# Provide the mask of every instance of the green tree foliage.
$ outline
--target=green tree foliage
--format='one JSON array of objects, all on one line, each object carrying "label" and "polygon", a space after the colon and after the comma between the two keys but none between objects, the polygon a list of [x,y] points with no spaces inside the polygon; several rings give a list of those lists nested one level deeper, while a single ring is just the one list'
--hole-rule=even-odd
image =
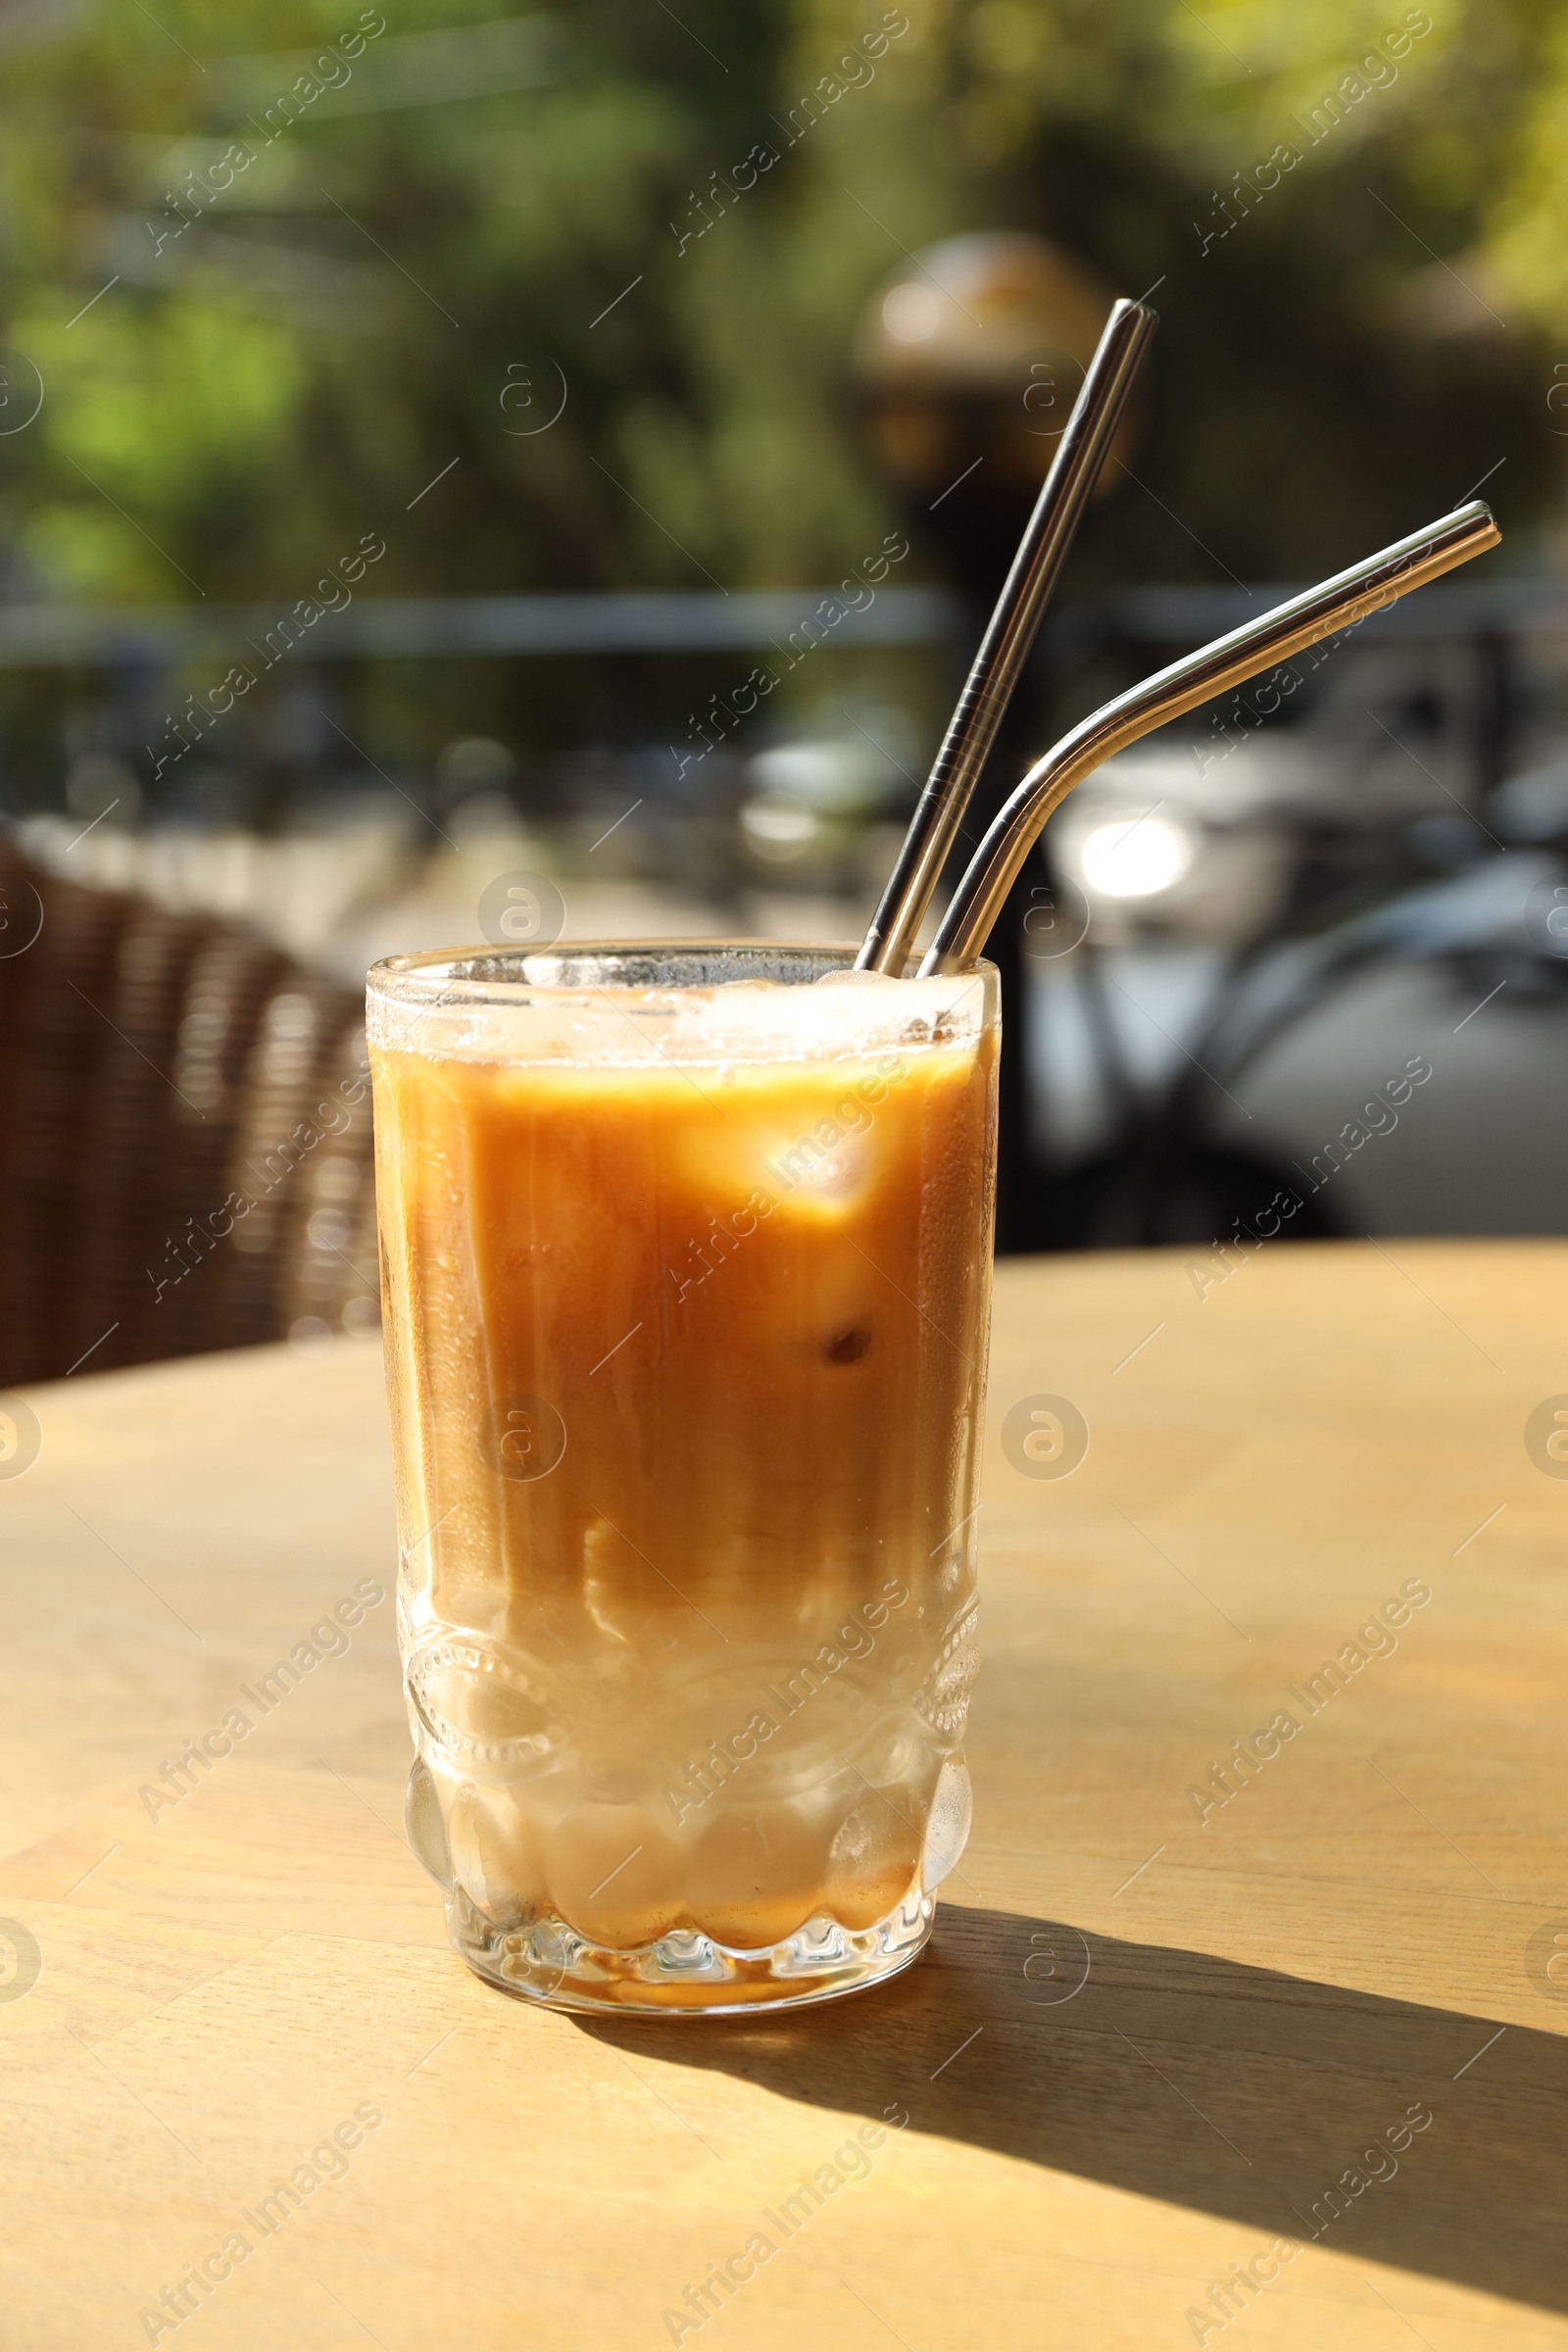
[{"label": "green tree foliage", "polygon": [[1505,519],[1547,512],[1561,447],[1546,401],[1567,297],[1568,31],[1547,0],[1407,9],[1386,0],[882,0],[612,1],[479,18],[485,0],[420,0],[357,15],[350,0],[162,0],[155,18],[119,0],[37,1],[0,21],[7,415],[24,414],[31,368],[45,385],[37,420],[0,440],[0,520],[16,594],[140,600],[297,597],[367,530],[387,540],[375,592],[812,582],[873,546],[889,515],[858,428],[848,357],[858,318],[906,254],[957,229],[1017,224],[1056,238],[1128,293],[1163,280],[1152,440],[1097,527],[1089,573],[1215,579],[1301,573],[1424,520],[1491,467]]}]

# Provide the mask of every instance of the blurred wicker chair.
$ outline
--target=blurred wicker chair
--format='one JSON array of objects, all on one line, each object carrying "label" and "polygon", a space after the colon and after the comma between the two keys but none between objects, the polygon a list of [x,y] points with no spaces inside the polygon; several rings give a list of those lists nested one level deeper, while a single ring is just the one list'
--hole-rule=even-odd
[{"label": "blurred wicker chair", "polygon": [[83,889],[39,870],[0,840],[0,1381],[8,1385],[272,1340],[373,1327],[377,1315],[370,1110],[361,1003],[243,930],[114,892]]}]

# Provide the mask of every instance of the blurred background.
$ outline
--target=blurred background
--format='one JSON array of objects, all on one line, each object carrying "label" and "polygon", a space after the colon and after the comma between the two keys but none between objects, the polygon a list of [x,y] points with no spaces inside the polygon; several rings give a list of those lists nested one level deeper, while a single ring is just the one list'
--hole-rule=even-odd
[{"label": "blurred background", "polygon": [[373,956],[483,938],[860,935],[1112,296],[1149,294],[1164,322],[970,827],[1059,731],[1139,674],[1482,491],[1505,527],[1502,551],[1112,761],[1064,805],[997,932],[1008,1012],[999,1246],[1006,1250],[1183,1243],[1200,1286],[1254,1233],[1564,1232],[1568,1018],[1568,20],[1545,0],[1400,9],[1391,0],[595,0],[523,12],[443,0],[355,11],[350,0],[9,0],[0,10],[0,1379],[21,1380],[290,1333],[301,1345],[376,1318],[359,989]]}]

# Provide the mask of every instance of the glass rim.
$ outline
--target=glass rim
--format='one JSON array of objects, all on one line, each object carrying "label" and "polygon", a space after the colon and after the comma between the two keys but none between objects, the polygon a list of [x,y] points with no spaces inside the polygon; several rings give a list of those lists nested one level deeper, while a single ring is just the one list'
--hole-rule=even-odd
[{"label": "glass rim", "polygon": [[[451,1004],[456,1000],[516,1005],[542,996],[557,1000],[592,995],[618,985],[642,992],[684,993],[734,985],[745,973],[722,977],[699,967],[732,959],[743,965],[794,965],[774,975],[787,986],[808,983],[825,970],[849,970],[860,950],[857,942],[761,939],[754,936],[558,941],[550,944],[479,943],[407,953],[378,959],[367,972],[367,994],[405,1004]],[[611,966],[627,964],[696,966],[689,976],[616,978],[611,971],[592,972],[595,962]],[[946,981],[972,979],[997,972],[994,962],[978,956],[936,977]],[[898,986],[914,981],[913,972],[906,975],[865,975]]]}]

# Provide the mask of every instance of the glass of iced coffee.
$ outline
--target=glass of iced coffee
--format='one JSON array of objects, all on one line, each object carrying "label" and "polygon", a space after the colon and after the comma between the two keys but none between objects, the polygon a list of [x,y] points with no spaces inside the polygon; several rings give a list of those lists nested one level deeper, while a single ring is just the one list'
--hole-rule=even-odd
[{"label": "glass of iced coffee", "polygon": [[368,994],[388,1373],[402,1550],[399,1626],[416,1758],[409,1789],[410,1838],[445,1889],[453,1942],[476,1973],[514,1993],[580,2009],[718,2012],[816,2000],[879,1980],[912,1961],[930,1933],[936,1886],[962,1850],[970,1808],[961,1741],[975,1665],[975,1487],[989,1320],[998,993],[990,964],[924,981],[854,973],[848,948],[694,944],[484,951],[395,958],[373,968]]}]

